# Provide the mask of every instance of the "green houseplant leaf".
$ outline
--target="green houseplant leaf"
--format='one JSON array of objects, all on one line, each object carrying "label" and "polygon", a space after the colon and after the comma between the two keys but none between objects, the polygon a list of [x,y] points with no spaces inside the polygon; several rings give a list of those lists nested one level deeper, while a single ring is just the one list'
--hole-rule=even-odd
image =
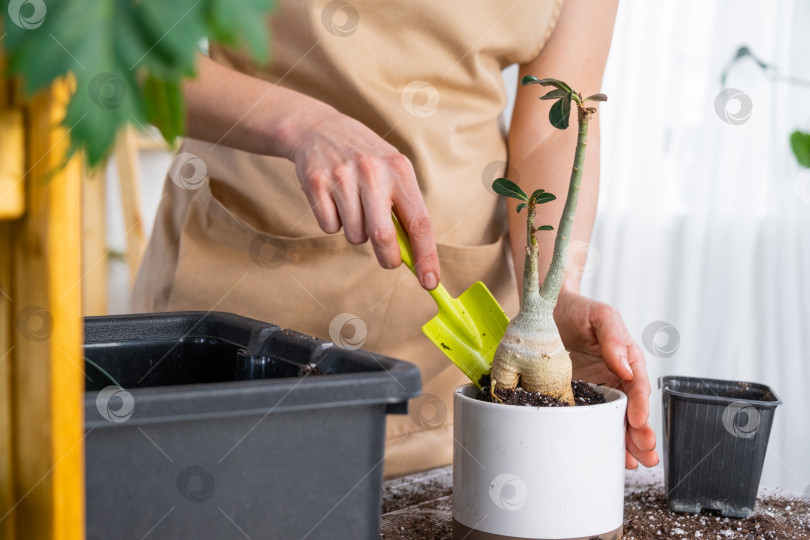
[{"label": "green houseplant leaf", "polygon": [[539,84],[542,86],[552,86],[558,89],[563,90],[568,93],[572,93],[571,87],[566,83],[562,81],[556,79],[550,78],[539,79],[534,76],[528,75],[523,77],[521,81],[521,85],[525,86],[531,84]]},{"label": "green houseplant leaf", "polygon": [[492,187],[495,192],[500,195],[516,199],[528,203],[528,197],[518,185],[506,178],[498,178],[493,182]]},{"label": "green houseplant leaf", "polygon": [[536,204],[544,204],[556,200],[556,196],[551,193],[546,192],[544,189],[536,189],[530,197],[530,201]]},{"label": "green houseplant leaf", "polygon": [[534,201],[540,194],[545,193],[545,190],[543,189],[537,189],[531,194],[530,199],[530,200]]},{"label": "green houseplant leaf", "polygon": [[806,133],[801,131],[794,131],[790,137],[790,142],[791,148],[799,164],[804,167],[810,168],[810,133]]},{"label": "green houseplant leaf", "polygon": [[555,128],[563,130],[568,128],[569,124],[569,119],[571,107],[571,99],[570,94],[568,96],[560,99],[553,104],[549,112],[549,119],[551,123]]},{"label": "green houseplant leaf", "polygon": [[544,192],[538,195],[535,199],[535,204],[544,204],[556,200],[556,196],[551,193]]},{"label": "green houseplant leaf", "polygon": [[72,150],[83,149],[90,164],[96,164],[106,157],[114,143],[116,133],[127,123],[142,125],[152,121],[170,141],[183,133],[185,113],[181,88],[183,78],[193,76],[199,43],[206,38],[229,46],[246,48],[256,61],[266,61],[269,54],[266,18],[274,5],[273,0],[72,0],[47,2],[44,16],[34,25],[16,23],[14,8],[3,9],[4,46],[8,54],[8,72],[23,78],[25,92],[30,95],[68,73],[75,75],[76,91],[72,97],[63,123],[69,130]]},{"label": "green houseplant leaf", "polygon": [[243,15],[249,13],[256,14],[267,13],[273,9],[274,5],[273,0],[208,0],[209,7],[205,16],[210,31],[208,36],[211,40],[232,46],[247,49],[256,61],[263,64],[270,60],[270,44],[265,17],[257,16],[248,18]]},{"label": "green houseplant leaf", "polygon": [[541,225],[534,230],[539,231],[547,231],[554,230],[554,227],[551,225]]},{"label": "green houseplant leaf", "polygon": [[601,93],[597,93],[587,97],[584,101],[598,101],[603,102],[607,101],[607,97],[605,94]]},{"label": "green houseplant leaf", "polygon": [[540,80],[540,79],[532,75],[526,75],[528,76],[524,76],[521,80],[521,85],[525,86],[529,84],[538,84]]},{"label": "green houseplant leaf", "polygon": [[555,89],[544,95],[538,98],[544,100],[549,100],[561,98],[569,95],[569,92],[563,89]]},{"label": "green houseplant leaf", "polygon": [[527,206],[527,203],[522,203],[518,204],[516,209],[517,213],[520,213],[521,210]]},{"label": "green houseplant leaf", "polygon": [[146,77],[142,88],[143,93],[146,117],[153,124],[158,128],[166,141],[173,145],[176,139],[184,134],[185,128],[185,105],[183,98],[181,86],[175,81],[167,81],[156,78],[150,75]]}]

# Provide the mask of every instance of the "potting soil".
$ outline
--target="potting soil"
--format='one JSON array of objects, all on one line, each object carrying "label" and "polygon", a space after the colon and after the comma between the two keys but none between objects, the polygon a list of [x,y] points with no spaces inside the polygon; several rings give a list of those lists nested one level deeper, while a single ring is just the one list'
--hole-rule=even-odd
[{"label": "potting soil", "polygon": [[319,376],[327,374],[319,368],[317,364],[313,363],[309,363],[305,364],[301,364],[298,371],[298,377],[311,376]]},{"label": "potting soil", "polygon": [[[489,374],[480,378],[481,389],[477,397],[480,401],[497,402],[511,405],[545,407],[562,407],[570,405],[553,397],[536,392],[528,392],[520,387],[513,390],[507,389],[495,389],[495,399],[493,399]],[[571,382],[576,406],[604,403],[604,396],[595,390],[586,381],[576,380]]]}]

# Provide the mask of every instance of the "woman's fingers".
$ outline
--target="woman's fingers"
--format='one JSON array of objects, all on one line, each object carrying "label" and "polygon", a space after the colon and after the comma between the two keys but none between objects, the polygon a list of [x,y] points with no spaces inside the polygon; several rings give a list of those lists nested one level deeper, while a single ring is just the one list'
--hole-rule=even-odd
[{"label": "woman's fingers", "polygon": [[320,227],[326,232],[335,233],[342,227],[347,240],[353,244],[360,244],[370,239],[380,265],[386,268],[397,267],[401,261],[395,229],[391,220],[391,209],[395,208],[402,225],[409,237],[414,256],[416,273],[423,288],[432,289],[438,285],[440,277],[438,257],[430,219],[410,160],[378,135],[359,122],[335,111],[319,123],[317,129],[309,130],[291,153],[300,182]]},{"label": "woman's fingers", "polygon": [[395,268],[401,263],[400,251],[396,237],[396,232],[391,215],[392,204],[390,194],[386,193],[383,194],[374,189],[360,190],[360,195],[365,216],[367,235],[372,244],[375,254],[380,265],[384,268],[390,269]]},{"label": "woman's fingers", "polygon": [[349,243],[356,245],[364,243],[367,239],[364,214],[360,198],[360,186],[361,174],[356,163],[349,162],[339,165],[334,172],[334,187],[332,191],[332,197],[336,204],[342,225],[344,230],[344,234]]},{"label": "woman's fingers", "polygon": [[625,454],[625,468],[631,470],[636,469],[638,466],[638,462],[630,453],[626,451]]},{"label": "woman's fingers", "polygon": [[428,290],[436,289],[440,279],[438,256],[431,224],[426,209],[412,208],[408,209],[398,205],[397,210],[403,226],[408,235],[415,261],[414,269],[422,287]]},{"label": "woman's fingers", "polygon": [[401,182],[394,194],[394,204],[399,219],[409,238],[414,257],[416,274],[423,288],[430,290],[434,289],[439,283],[440,275],[439,263],[436,244],[432,229],[432,224],[409,160],[403,156],[394,163],[394,171]]},{"label": "woman's fingers", "polygon": [[651,390],[644,357],[638,346],[631,339],[627,349],[629,361],[635,376],[632,381],[623,383],[623,387],[627,393],[628,399],[628,410],[627,415],[629,424],[634,428],[640,428],[647,424],[649,417],[649,401]]},{"label": "woman's fingers", "polygon": [[627,409],[628,427],[626,435],[628,455],[626,462],[629,468],[635,468],[637,460],[646,466],[653,466],[659,461],[655,450],[655,434],[648,422],[649,416],[649,400],[651,391],[644,357],[640,349],[630,337],[624,324],[616,311],[607,305],[601,304],[592,310],[590,321],[594,329],[604,361],[610,371],[622,379],[622,387],[627,395],[628,402]]},{"label": "woman's fingers", "polygon": [[642,450],[637,446],[629,432],[625,435],[626,450],[633,458],[646,467],[652,467],[658,464],[659,459],[656,451],[654,450]]},{"label": "woman's fingers", "polygon": [[643,451],[651,451],[655,449],[656,440],[655,439],[655,432],[647,422],[645,425],[639,428],[634,428],[628,425],[628,432],[633,441],[638,448]]},{"label": "woman's fingers", "polygon": [[304,189],[308,202],[319,226],[323,231],[331,234],[338,232],[341,228],[341,223],[337,208],[333,199],[330,188],[332,184],[330,176],[326,173],[318,172],[307,176],[306,182],[309,189]]},{"label": "woman's fingers", "polygon": [[601,351],[604,362],[613,374],[625,381],[630,381],[634,379],[634,374],[629,363],[626,339],[626,329],[617,312],[611,306],[599,303],[591,310],[590,322],[594,329]]}]

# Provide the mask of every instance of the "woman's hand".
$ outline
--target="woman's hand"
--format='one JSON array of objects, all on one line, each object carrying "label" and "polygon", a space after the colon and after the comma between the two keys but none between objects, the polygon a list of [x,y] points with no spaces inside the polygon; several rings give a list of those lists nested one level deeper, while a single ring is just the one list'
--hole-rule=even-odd
[{"label": "woman's hand", "polygon": [[391,214],[393,207],[409,237],[416,264],[416,272],[422,286],[428,290],[436,287],[440,276],[438,258],[431,222],[410,160],[378,135],[357,120],[342,114],[330,107],[323,106],[307,113],[312,122],[298,122],[300,134],[295,135],[288,156],[294,163],[300,183],[320,227],[327,233],[337,233],[342,227],[347,240],[353,244],[361,244],[370,239],[380,265],[386,268],[395,268],[400,264],[401,258]]},{"label": "woman's hand", "polygon": [[187,136],[259,154],[286,157],[294,162],[299,180],[319,225],[325,232],[334,233],[343,228],[347,240],[354,245],[370,239],[379,262],[385,268],[397,268],[401,260],[391,213],[393,208],[409,237],[420,282],[425,289],[435,289],[440,279],[438,257],[430,219],[410,162],[405,156],[367,127],[315,98],[235,71],[200,54],[197,77],[183,84],[187,105]]},{"label": "woman's hand", "polygon": [[609,305],[592,300],[574,292],[563,290],[560,294],[554,316],[564,344],[569,352],[573,363],[574,378],[621,388],[628,396],[626,448],[626,468],[635,469],[639,462],[648,467],[656,465],[659,460],[655,447],[655,434],[649,423],[649,399],[651,390],[643,354],[631,337],[618,312]]}]

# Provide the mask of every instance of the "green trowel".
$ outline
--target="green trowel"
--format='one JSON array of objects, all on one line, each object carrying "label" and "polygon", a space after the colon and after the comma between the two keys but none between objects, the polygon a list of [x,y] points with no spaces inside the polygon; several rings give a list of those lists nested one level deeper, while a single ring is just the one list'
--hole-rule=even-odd
[{"label": "green trowel", "polygon": [[[438,314],[423,326],[422,330],[431,341],[478,386],[480,377],[490,372],[494,353],[504,333],[509,320],[493,296],[483,283],[478,280],[457,298],[451,296],[441,283],[434,289],[429,292],[438,306]],[[392,215],[396,228],[398,241],[403,262],[414,272],[414,258],[408,237],[396,217]]]}]

